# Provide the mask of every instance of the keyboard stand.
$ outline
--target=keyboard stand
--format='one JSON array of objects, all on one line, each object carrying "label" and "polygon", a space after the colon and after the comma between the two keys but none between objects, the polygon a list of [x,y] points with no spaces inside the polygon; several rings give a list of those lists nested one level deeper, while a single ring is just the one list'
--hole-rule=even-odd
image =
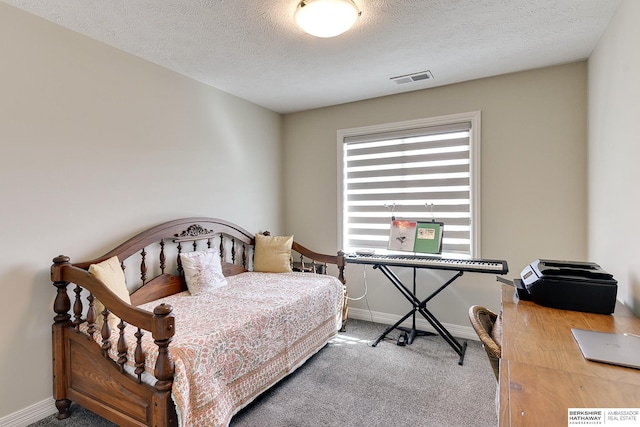
[{"label": "keyboard stand", "polygon": [[[459,271],[436,290],[423,300],[418,299],[416,295],[416,267],[414,267],[413,278],[413,292],[407,288],[392,270],[386,264],[375,264],[373,268],[380,270],[412,305],[412,309],[393,325],[387,328],[376,340],[371,346],[376,347],[393,329],[400,329],[410,334],[407,343],[411,344],[416,336],[436,335],[430,332],[422,331],[415,329],[415,318],[416,312],[419,312],[456,352],[460,356],[458,364],[462,366],[467,346],[466,341],[461,344],[457,340],[427,308],[426,304],[459,277],[463,275],[463,271]],[[412,328],[399,327],[409,316],[413,316]]]},{"label": "keyboard stand", "polygon": [[[420,330],[416,328],[416,310],[414,305],[414,310],[411,311],[412,315],[412,327],[397,326],[396,329],[400,330],[408,334],[407,340],[406,344],[412,344],[415,338],[421,336],[428,336],[435,335],[435,333],[428,331]],[[414,266],[413,271],[413,295],[416,295],[416,269]],[[406,320],[406,316],[404,319]]]}]

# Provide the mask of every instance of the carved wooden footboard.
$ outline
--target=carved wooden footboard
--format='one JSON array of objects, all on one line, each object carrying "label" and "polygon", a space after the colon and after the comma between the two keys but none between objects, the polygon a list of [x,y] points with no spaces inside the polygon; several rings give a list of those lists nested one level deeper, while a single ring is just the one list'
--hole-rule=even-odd
[{"label": "carved wooden footboard", "polygon": [[[122,426],[173,426],[178,424],[175,407],[171,398],[174,370],[170,344],[174,336],[175,322],[171,304],[158,304],[151,312],[136,307],[141,304],[151,302],[186,290],[180,258],[182,252],[216,248],[221,257],[224,275],[228,277],[252,269],[254,235],[229,222],[211,218],[198,217],[181,219],[158,225],[139,234],[101,257],[83,263],[72,263],[68,257],[61,255],[54,259],[51,269],[51,279],[57,290],[54,306],[55,317],[52,329],[53,363],[53,393],[60,419],[68,417],[72,401]],[[139,285],[130,295],[131,304],[126,303],[87,270],[92,265],[114,257],[118,257],[130,287],[135,277]],[[345,263],[342,254],[330,255],[316,253],[295,242],[291,250],[296,254],[292,259],[300,271],[325,272],[330,264],[343,284]],[[146,357],[141,342],[144,335],[152,337],[157,349],[154,377],[151,381],[142,381]],[[127,325],[137,328],[134,353],[127,352],[128,344],[124,331]],[[111,330],[108,320],[113,315],[121,319],[116,330]],[[105,311],[98,313],[93,302],[97,299],[105,305]],[[116,342],[117,360],[110,357],[111,342]],[[102,345],[98,345],[92,337],[100,334]],[[99,315],[104,319],[102,328],[98,330]],[[346,290],[343,320],[346,321]],[[136,369],[126,369],[127,365],[133,365]]]}]

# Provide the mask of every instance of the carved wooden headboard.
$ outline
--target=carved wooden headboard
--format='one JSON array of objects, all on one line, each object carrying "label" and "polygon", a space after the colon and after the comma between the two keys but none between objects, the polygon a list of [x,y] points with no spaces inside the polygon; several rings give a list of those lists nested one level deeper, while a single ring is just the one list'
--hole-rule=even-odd
[{"label": "carved wooden headboard", "polygon": [[[208,249],[217,249],[220,256],[224,276],[232,276],[252,269],[255,239],[254,234],[230,222],[214,218],[202,217],[191,217],[172,221],[155,226],[142,232],[100,257],[86,262],[72,264],[76,267],[88,269],[90,265],[117,256],[122,265],[130,288],[132,305],[138,305],[186,290],[180,253]],[[292,263],[296,270],[323,273],[327,273],[327,264],[335,264],[338,269],[338,276],[344,284],[344,259],[342,255],[329,255],[316,253],[294,241],[292,248],[293,252]]]}]

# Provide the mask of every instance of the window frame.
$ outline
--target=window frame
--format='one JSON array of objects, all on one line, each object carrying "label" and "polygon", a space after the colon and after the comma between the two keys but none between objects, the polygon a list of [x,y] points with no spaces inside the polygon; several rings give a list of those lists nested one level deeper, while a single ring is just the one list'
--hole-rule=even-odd
[{"label": "window frame", "polygon": [[[403,130],[420,127],[426,127],[447,125],[464,121],[471,122],[471,127],[469,136],[470,156],[470,162],[469,166],[470,178],[470,258],[481,258],[481,127],[481,110],[469,112],[426,118],[337,130],[337,191],[338,195],[337,226],[339,247],[345,249],[344,233],[345,227],[344,202],[345,189],[344,170],[344,142],[345,138],[363,135]],[[457,253],[454,257],[461,257]],[[442,254],[447,257],[447,252]]]}]

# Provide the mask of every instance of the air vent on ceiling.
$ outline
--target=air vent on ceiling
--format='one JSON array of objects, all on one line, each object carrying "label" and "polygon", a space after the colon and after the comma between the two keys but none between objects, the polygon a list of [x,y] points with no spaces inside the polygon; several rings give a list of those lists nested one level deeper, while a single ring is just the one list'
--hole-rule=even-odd
[{"label": "air vent on ceiling", "polygon": [[433,76],[430,70],[427,70],[416,73],[401,76],[391,77],[390,80],[394,81],[398,84],[404,84],[408,83],[433,79]]}]

